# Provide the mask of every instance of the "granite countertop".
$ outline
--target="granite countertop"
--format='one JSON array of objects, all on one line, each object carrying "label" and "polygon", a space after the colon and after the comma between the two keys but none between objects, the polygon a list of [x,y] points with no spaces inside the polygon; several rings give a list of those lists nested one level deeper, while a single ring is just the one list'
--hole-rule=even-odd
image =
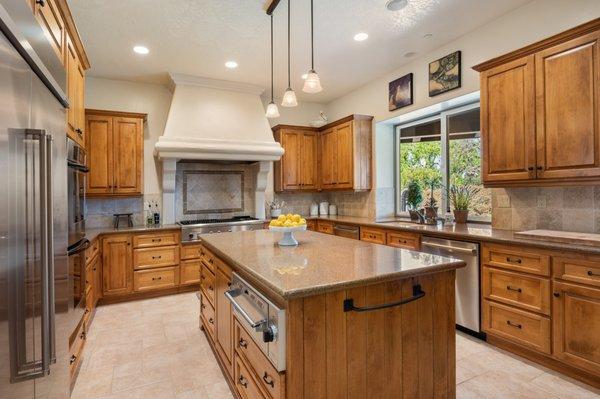
[{"label": "granite countertop", "polygon": [[281,237],[281,233],[265,230],[215,234],[202,237],[202,242],[218,256],[228,263],[243,276],[248,275],[270,289],[277,295],[285,299],[300,297],[373,283],[393,280],[464,267],[465,263],[460,260],[380,245],[309,231],[302,231],[294,233],[301,245],[294,247],[280,247],[277,243]]},{"label": "granite countertop", "polygon": [[600,247],[581,245],[523,238],[515,236],[516,231],[493,228],[491,225],[482,223],[474,223],[447,225],[422,225],[405,220],[396,220],[392,219],[384,220],[375,220],[363,217],[341,216],[308,216],[307,219],[316,219],[327,220],[335,222],[353,224],[372,227],[412,232],[430,236],[469,241],[515,244],[538,247],[551,250],[566,250],[596,254],[600,254]]},{"label": "granite countertop", "polygon": [[143,225],[130,227],[120,227],[116,229],[111,227],[104,228],[100,228],[86,229],[85,237],[91,241],[100,235],[107,234],[132,233],[151,232],[153,231],[181,229],[181,226],[174,224],[164,224],[166,225],[152,226],[147,226]]}]

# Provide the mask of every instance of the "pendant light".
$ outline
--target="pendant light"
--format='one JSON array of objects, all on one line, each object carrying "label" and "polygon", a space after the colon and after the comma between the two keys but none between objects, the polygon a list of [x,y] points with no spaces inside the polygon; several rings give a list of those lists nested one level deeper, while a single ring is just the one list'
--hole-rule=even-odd
[{"label": "pendant light", "polygon": [[277,118],[280,116],[278,108],[273,99],[273,16],[271,13],[270,17],[271,39],[271,100],[267,107],[266,114],[266,118]]},{"label": "pendant light", "polygon": [[323,90],[321,85],[319,77],[317,73],[314,68],[314,37],[313,14],[313,0],[311,0],[311,69],[308,71],[306,79],[302,90],[307,93],[317,93]]},{"label": "pendant light", "polygon": [[283,96],[282,103],[281,105],[284,107],[294,107],[298,105],[295,93],[291,87],[290,58],[290,14],[291,4],[290,0],[288,0],[288,86]]}]

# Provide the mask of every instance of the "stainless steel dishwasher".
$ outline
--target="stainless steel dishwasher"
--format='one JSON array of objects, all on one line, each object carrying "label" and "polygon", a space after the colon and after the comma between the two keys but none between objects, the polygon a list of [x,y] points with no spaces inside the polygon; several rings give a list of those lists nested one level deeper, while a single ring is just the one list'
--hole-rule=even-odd
[{"label": "stainless steel dishwasher", "polygon": [[466,262],[467,266],[456,270],[456,323],[458,328],[462,330],[466,329],[470,333],[481,336],[480,315],[480,284],[479,251],[479,244],[471,242],[451,240],[432,237],[422,237],[421,250],[428,253],[460,259]]}]

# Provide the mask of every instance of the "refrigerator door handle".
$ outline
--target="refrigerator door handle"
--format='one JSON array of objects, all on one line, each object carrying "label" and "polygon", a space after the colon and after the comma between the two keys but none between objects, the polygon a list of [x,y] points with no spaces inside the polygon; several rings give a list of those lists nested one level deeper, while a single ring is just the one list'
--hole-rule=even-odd
[{"label": "refrigerator door handle", "polygon": [[43,376],[49,373],[51,355],[50,344],[50,294],[50,271],[51,263],[50,258],[53,258],[52,250],[51,237],[52,226],[51,221],[51,213],[48,202],[48,193],[50,189],[49,184],[48,177],[51,172],[48,168],[51,161],[48,158],[48,142],[46,134],[43,130],[35,131],[28,129],[27,133],[31,134],[35,133],[38,137],[40,145],[39,167],[40,183],[40,194],[41,248],[41,311],[42,315],[41,320],[41,372]]},{"label": "refrigerator door handle", "polygon": [[48,325],[49,357],[49,362],[56,363],[56,353],[55,344],[56,340],[55,333],[55,301],[54,244],[54,231],[53,224],[54,220],[53,213],[53,186],[52,182],[53,160],[53,150],[52,152],[53,138],[49,133],[46,137],[46,179],[47,215],[48,243],[47,247],[48,261],[48,279],[47,298],[48,314],[49,318]]}]

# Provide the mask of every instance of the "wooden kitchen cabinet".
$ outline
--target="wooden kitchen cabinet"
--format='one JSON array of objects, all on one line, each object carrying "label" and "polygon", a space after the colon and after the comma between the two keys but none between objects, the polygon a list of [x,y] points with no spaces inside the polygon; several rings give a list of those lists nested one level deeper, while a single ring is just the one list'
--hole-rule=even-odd
[{"label": "wooden kitchen cabinet", "polygon": [[600,377],[600,289],[589,287],[583,285],[559,282],[553,282],[553,329],[554,337],[553,348],[554,356],[565,362],[586,370]]},{"label": "wooden kitchen cabinet", "polygon": [[220,263],[215,276],[216,280],[215,282],[216,288],[215,297],[216,305],[215,309],[216,315],[216,341],[219,351],[224,355],[224,359],[229,373],[233,376],[233,320],[232,305],[225,295],[225,293],[231,285],[231,270],[227,265]]},{"label": "wooden kitchen cabinet", "polygon": [[86,146],[88,153],[88,166],[90,170],[87,181],[87,191],[90,196],[128,196],[141,195],[143,188],[143,126],[146,116],[145,114],[140,114],[94,110],[86,110]]},{"label": "wooden kitchen cabinet", "polygon": [[132,240],[130,235],[112,235],[104,238],[102,249],[103,260],[102,264],[103,268],[103,295],[106,296],[127,294],[133,291]]},{"label": "wooden kitchen cabinet", "polygon": [[481,94],[482,180],[486,186],[555,185],[579,183],[597,183],[600,179],[600,47],[600,19],[592,21],[539,42],[475,66],[475,70],[480,72]]},{"label": "wooden kitchen cabinet", "polygon": [[281,144],[285,151],[281,161],[275,163],[275,190],[279,192],[287,191],[344,190],[367,190],[371,188],[372,182],[372,116],[353,115],[319,128],[313,128],[298,126],[280,125],[273,127],[275,139]]},{"label": "wooden kitchen cabinet", "polygon": [[275,185],[275,190],[279,192],[285,191],[316,190],[318,185],[317,168],[318,137],[316,130],[301,129],[297,129],[293,127],[284,127],[280,126],[274,133],[274,137],[282,146],[286,150],[280,161],[276,162],[274,167]]},{"label": "wooden kitchen cabinet", "polygon": [[65,25],[65,21],[59,8],[56,0],[44,0],[42,1],[33,1],[32,5],[35,16],[38,22],[42,28],[47,39],[50,43],[58,58],[64,63],[66,29]]},{"label": "wooden kitchen cabinet", "polygon": [[77,53],[77,51],[70,35],[66,35],[65,58],[65,66],[67,74],[67,93],[69,104],[67,111],[67,132],[68,136],[82,146],[85,146],[85,114],[84,101],[85,79],[85,71]]}]

